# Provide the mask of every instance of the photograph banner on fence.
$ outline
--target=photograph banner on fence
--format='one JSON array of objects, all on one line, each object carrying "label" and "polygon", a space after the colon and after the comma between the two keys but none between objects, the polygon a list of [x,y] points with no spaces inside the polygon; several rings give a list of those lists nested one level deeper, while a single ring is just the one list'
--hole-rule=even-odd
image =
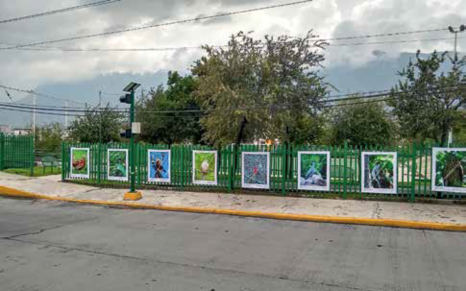
[{"label": "photograph banner on fence", "polygon": [[194,150],[193,153],[192,162],[193,166],[192,170],[193,180],[193,184],[198,185],[217,185],[217,151],[208,151]]},{"label": "photograph banner on fence", "polygon": [[165,183],[170,183],[171,179],[170,171],[171,159],[170,150],[148,150],[148,182]]},{"label": "photograph banner on fence", "polygon": [[128,149],[108,149],[107,170],[107,176],[108,180],[115,181],[128,181]]},{"label": "photograph banner on fence", "polygon": [[362,152],[362,163],[361,167],[362,171],[362,193],[397,194],[397,152]]},{"label": "photograph banner on fence", "polygon": [[330,191],[330,151],[298,151],[298,189],[301,190]]},{"label": "photograph banner on fence", "polygon": [[433,148],[432,159],[432,191],[439,191],[461,193],[466,193],[466,148]]},{"label": "photograph banner on fence", "polygon": [[89,165],[90,157],[90,148],[71,148],[70,163],[71,167],[70,168],[70,178],[81,179],[90,179],[90,169]]},{"label": "photograph banner on fence", "polygon": [[266,189],[270,189],[270,153],[266,152],[242,152],[242,188]]}]

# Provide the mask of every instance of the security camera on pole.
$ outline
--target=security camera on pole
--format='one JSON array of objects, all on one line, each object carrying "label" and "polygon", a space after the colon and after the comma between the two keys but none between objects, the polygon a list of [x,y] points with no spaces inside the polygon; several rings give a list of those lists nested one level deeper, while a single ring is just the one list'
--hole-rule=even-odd
[{"label": "security camera on pole", "polygon": [[134,91],[141,85],[136,83],[132,82],[124,88],[123,91],[129,93],[119,98],[121,103],[130,104],[130,128],[125,131],[122,135],[123,136],[130,139],[129,159],[130,167],[130,177],[131,187],[129,192],[125,193],[124,200],[130,200],[134,201],[142,199],[142,193],[135,190],[135,164],[136,150],[134,136],[136,134],[140,134],[140,124],[135,122],[135,102]]}]

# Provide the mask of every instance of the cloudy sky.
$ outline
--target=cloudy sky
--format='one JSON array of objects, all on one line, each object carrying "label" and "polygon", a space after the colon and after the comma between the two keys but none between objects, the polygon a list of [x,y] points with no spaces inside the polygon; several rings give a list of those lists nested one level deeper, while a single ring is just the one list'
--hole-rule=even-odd
[{"label": "cloudy sky", "polygon": [[[287,34],[300,37],[311,29],[322,38],[434,29],[466,24],[466,1],[462,0],[316,0],[305,4],[198,22],[182,24],[89,39],[52,44],[48,46],[80,48],[130,48],[198,46],[204,44],[220,45],[227,42],[228,36],[239,31],[254,31],[255,36]],[[293,0],[123,0],[112,4],[17,22],[0,24],[0,48],[12,44],[23,44],[116,30],[226,12],[292,2]],[[186,71],[195,59],[202,55],[202,51],[181,49],[176,51],[156,52],[67,52],[0,50],[0,84],[22,88],[35,89],[51,84],[68,84],[90,80],[113,74],[151,74],[159,71],[174,70]],[[393,58],[404,52],[414,53],[419,47],[424,53],[434,50],[452,50],[453,39],[396,44],[329,47],[326,52],[326,67],[359,68],[378,57]],[[20,0],[10,1],[2,0],[0,4],[0,20],[94,2],[99,0]],[[447,31],[443,32],[339,41],[333,44],[344,43],[426,39],[453,37]],[[466,48],[466,32],[459,42],[459,51]]]}]

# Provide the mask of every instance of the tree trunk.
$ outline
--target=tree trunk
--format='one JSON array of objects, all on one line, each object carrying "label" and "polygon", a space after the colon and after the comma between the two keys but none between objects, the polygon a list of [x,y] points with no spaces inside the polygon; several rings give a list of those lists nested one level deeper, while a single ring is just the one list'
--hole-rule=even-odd
[{"label": "tree trunk", "polygon": [[[234,162],[233,173],[234,177],[236,177],[236,173],[238,166],[238,150],[243,137],[244,130],[247,123],[247,121],[246,117],[244,117],[240,127],[236,141],[234,148]],[[231,182],[231,189],[233,189],[234,185],[234,179],[232,179]]]},{"label": "tree trunk", "polygon": [[444,120],[443,122],[441,136],[441,146],[444,147],[448,146],[448,142],[449,128],[448,123]]}]

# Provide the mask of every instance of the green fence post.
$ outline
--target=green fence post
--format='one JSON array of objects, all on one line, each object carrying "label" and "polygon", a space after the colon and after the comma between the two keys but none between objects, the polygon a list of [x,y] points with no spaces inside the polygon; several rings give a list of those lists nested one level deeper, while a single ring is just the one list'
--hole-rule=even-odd
[{"label": "green fence post", "polygon": [[62,182],[66,181],[65,180],[65,144],[63,141],[61,144],[61,170]]},{"label": "green fence post", "polygon": [[286,176],[287,154],[287,147],[283,148],[284,147],[281,147],[282,151],[282,159],[281,163],[282,169],[282,195],[285,195],[286,193]]},{"label": "green fence post", "polygon": [[412,151],[413,149],[412,158],[413,159],[412,161],[411,186],[411,193],[409,201],[411,202],[415,202],[415,198],[416,184],[415,185],[416,179],[416,160],[417,154],[416,143],[413,143]]},{"label": "green fence post", "polygon": [[343,168],[344,166],[343,173],[343,199],[347,199],[347,160],[348,144],[346,140],[344,143],[344,151],[343,155],[344,163]]},{"label": "green fence post", "polygon": [[184,182],[185,178],[184,165],[184,153],[185,147],[186,146],[182,145],[180,147],[180,164],[181,182],[181,190],[184,190]]},{"label": "green fence post", "polygon": [[4,170],[5,166],[5,162],[4,164],[5,158],[5,147],[4,145],[5,141],[5,137],[3,133],[0,133],[0,170]]},{"label": "green fence post", "polygon": [[228,192],[231,192],[233,188],[232,175],[232,154],[230,145],[229,145],[225,148],[227,159],[227,166],[226,168],[228,172]]},{"label": "green fence post", "polygon": [[102,149],[100,141],[98,144],[97,151],[97,161],[95,164],[97,168],[97,181],[99,186],[101,185],[102,167]]},{"label": "green fence post", "polygon": [[237,159],[238,149],[238,145],[236,144],[234,144],[233,153],[232,166],[231,164],[232,179],[230,180],[231,188],[234,189],[235,180],[236,176],[237,164],[238,163]]},{"label": "green fence post", "polygon": [[34,138],[32,135],[30,138],[29,144],[30,143],[30,176],[33,177],[34,175],[34,164],[35,160],[34,151]]}]

